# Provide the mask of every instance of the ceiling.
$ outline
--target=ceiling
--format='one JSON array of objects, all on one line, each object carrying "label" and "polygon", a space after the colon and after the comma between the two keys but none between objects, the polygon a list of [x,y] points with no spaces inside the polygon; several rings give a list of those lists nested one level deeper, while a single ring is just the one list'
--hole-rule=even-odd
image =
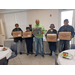
[{"label": "ceiling", "polygon": [[19,12],[31,10],[32,9],[0,9],[0,13],[10,13]]},{"label": "ceiling", "polygon": [[[6,14],[4,13],[9,13],[20,12],[24,11],[35,10],[33,9],[0,9],[0,15],[2,13]],[[71,10],[73,9],[58,9],[61,11]]]}]

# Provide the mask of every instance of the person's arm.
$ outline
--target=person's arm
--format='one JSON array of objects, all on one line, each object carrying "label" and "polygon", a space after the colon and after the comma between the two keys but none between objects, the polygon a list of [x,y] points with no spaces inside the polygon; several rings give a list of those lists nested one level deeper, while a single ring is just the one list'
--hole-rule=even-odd
[{"label": "person's arm", "polygon": [[33,37],[34,37],[33,33],[32,36]]},{"label": "person's arm", "polygon": [[74,36],[74,28],[72,26],[71,33],[72,39]]},{"label": "person's arm", "polygon": [[60,27],[57,34],[59,35],[59,32],[61,32],[61,27]]},{"label": "person's arm", "polygon": [[57,34],[57,40],[58,38],[58,34],[56,29],[55,32],[56,36]]},{"label": "person's arm", "polygon": [[12,37],[13,35],[14,28],[11,33]]},{"label": "person's arm", "polygon": [[19,28],[22,33],[22,37],[23,36],[23,32],[21,28]]},{"label": "person's arm", "polygon": [[23,32],[21,28],[19,28],[21,32],[22,31]]},{"label": "person's arm", "polygon": [[57,39],[59,35],[59,32],[61,32],[62,27],[60,27],[57,34]]},{"label": "person's arm", "polygon": [[57,30],[55,28],[55,34],[57,34]]},{"label": "person's arm", "polygon": [[46,39],[47,37],[48,32],[49,34],[49,29],[45,35]]},{"label": "person's arm", "polygon": [[43,25],[42,30],[42,34],[46,33],[45,32],[45,29]]}]

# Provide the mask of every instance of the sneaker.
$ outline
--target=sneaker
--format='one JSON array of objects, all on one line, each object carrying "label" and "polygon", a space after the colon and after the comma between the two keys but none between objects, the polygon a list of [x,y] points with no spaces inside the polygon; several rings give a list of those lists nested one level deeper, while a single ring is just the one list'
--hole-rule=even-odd
[{"label": "sneaker", "polygon": [[52,53],[48,54],[51,56],[52,56]]},{"label": "sneaker", "polygon": [[29,55],[28,53],[27,56]]},{"label": "sneaker", "polygon": [[35,57],[37,56],[36,54]]},{"label": "sneaker", "polygon": [[22,54],[22,52],[19,53]]},{"label": "sneaker", "polygon": [[31,52],[31,56],[33,53],[34,52]]}]

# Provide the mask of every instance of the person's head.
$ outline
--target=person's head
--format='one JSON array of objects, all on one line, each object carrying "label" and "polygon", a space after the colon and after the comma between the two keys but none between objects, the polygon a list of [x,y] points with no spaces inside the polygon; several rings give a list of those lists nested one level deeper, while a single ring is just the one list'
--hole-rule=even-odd
[{"label": "person's head", "polygon": [[29,32],[30,30],[30,28],[28,27],[26,27],[26,31]]},{"label": "person's head", "polygon": [[32,25],[30,23],[29,27],[32,28]]},{"label": "person's head", "polygon": [[64,25],[67,26],[69,22],[68,19],[65,19],[64,21]]},{"label": "person's head", "polygon": [[53,30],[55,28],[54,24],[50,24],[50,28]]},{"label": "person's head", "polygon": [[15,26],[17,29],[19,26],[19,24],[16,23]]},{"label": "person's head", "polygon": [[36,21],[35,21],[38,26],[39,24],[39,20],[37,18]]}]

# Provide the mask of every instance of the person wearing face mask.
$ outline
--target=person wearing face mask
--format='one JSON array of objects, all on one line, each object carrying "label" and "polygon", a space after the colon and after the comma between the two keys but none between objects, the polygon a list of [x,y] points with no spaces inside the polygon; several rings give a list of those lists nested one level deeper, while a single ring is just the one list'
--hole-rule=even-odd
[{"label": "person wearing face mask", "polygon": [[[28,38],[25,38],[26,45],[27,49],[27,55],[28,55],[30,54],[28,53],[33,54],[33,37],[34,37],[32,33],[32,37]],[[26,32],[31,32],[29,27],[26,27]]]},{"label": "person wearing face mask", "polygon": [[[18,37],[14,38],[14,43],[19,45],[19,53],[22,54],[21,50],[22,48],[21,47],[22,37]],[[22,29],[18,26],[20,25],[16,23],[15,26],[15,27],[12,31],[11,35],[13,35],[13,32],[17,31],[21,31],[23,33]]]},{"label": "person wearing face mask", "polygon": [[[55,28],[54,24],[53,23],[52,25],[51,23],[50,28],[45,35],[47,39],[47,34],[57,34],[57,30],[53,28]],[[48,42],[50,51],[51,51],[50,56],[52,55],[52,51],[54,51],[55,53],[56,49],[56,42]]]}]

